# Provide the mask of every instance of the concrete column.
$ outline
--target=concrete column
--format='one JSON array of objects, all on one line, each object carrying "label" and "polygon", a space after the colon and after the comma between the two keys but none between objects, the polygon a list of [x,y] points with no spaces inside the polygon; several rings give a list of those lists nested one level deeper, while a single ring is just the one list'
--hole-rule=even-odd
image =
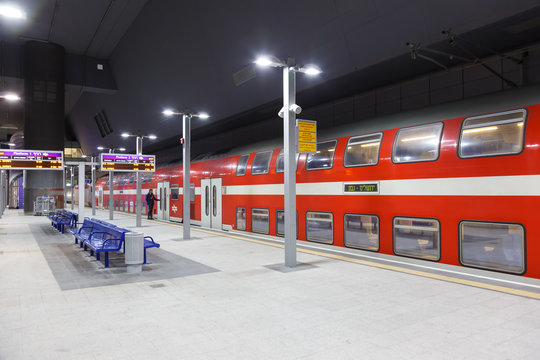
[{"label": "concrete column", "polygon": [[85,164],[86,163],[83,162],[79,163],[78,185],[79,187],[78,196],[78,216],[81,221],[85,220],[84,219],[85,196]]},{"label": "concrete column", "polygon": [[[25,116],[24,133],[24,148],[31,150],[64,150],[65,120],[65,93],[64,89],[65,77],[65,55],[64,48],[56,44],[36,41],[28,41],[24,46],[22,58],[25,85],[24,100],[24,112]],[[24,192],[24,213],[33,213],[33,203],[36,197],[46,195],[57,198],[63,195],[63,177],[61,171],[45,170],[34,170],[26,172]]]}]

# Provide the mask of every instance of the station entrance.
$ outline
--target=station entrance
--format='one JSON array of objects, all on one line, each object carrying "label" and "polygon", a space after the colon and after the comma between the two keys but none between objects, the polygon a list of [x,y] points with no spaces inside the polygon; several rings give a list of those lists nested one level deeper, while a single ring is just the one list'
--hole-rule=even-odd
[{"label": "station entrance", "polygon": [[157,185],[157,196],[160,201],[158,201],[157,216],[158,220],[162,220],[167,221],[169,220],[169,214],[170,182],[158,182]]},{"label": "station entrance", "polygon": [[222,226],[222,178],[214,178],[210,179],[201,179],[201,225],[204,227],[213,228],[221,230]]}]

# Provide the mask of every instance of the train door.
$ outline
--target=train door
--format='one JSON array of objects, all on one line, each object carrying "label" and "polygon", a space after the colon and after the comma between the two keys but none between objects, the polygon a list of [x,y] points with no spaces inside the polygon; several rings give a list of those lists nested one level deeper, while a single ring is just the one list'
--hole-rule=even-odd
[{"label": "train door", "polygon": [[222,230],[222,178],[216,178],[212,179],[201,179],[201,226],[206,227],[213,228]]},{"label": "train door", "polygon": [[161,182],[156,185],[158,186],[157,191],[157,196],[160,201],[158,202],[157,207],[157,213],[158,211],[157,217],[159,220],[163,220],[168,221],[169,219],[169,214],[170,182]]}]

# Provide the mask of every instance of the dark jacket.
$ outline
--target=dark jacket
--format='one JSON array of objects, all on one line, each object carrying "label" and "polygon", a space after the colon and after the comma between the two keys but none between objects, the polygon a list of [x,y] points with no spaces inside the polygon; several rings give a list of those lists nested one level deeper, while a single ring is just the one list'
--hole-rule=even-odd
[{"label": "dark jacket", "polygon": [[148,193],[146,196],[146,202],[148,206],[153,205],[155,200],[158,200],[153,193]]}]

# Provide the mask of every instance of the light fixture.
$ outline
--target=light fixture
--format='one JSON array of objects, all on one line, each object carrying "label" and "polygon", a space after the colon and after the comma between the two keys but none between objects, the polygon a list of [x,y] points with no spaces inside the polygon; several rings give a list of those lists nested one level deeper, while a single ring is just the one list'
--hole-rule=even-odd
[{"label": "light fixture", "polygon": [[266,56],[261,56],[257,58],[254,62],[256,65],[264,67],[281,67],[286,66],[286,63],[274,56],[270,55],[264,55]]},{"label": "light fixture", "polygon": [[8,101],[19,101],[22,99],[17,94],[13,93],[5,93],[2,95],[0,95],[0,98],[2,98]]},{"label": "light fixture", "polygon": [[127,150],[126,149],[122,147],[120,148],[116,149],[123,152]]},{"label": "light fixture", "polygon": [[26,18],[26,14],[20,9],[12,6],[6,5],[0,5],[0,15],[10,18],[19,19],[24,19]]},{"label": "light fixture", "polygon": [[131,136],[130,135],[129,133],[123,133],[122,132],[121,137],[125,137],[124,138]]},{"label": "light fixture", "polygon": [[314,76],[318,75],[322,73],[322,70],[317,66],[312,64],[308,64],[300,68],[298,71],[304,73],[308,75]]},{"label": "light fixture", "polygon": [[157,136],[155,135],[148,135],[147,137],[152,140],[158,139],[157,138]]},{"label": "light fixture", "polygon": [[180,114],[176,112],[171,109],[166,109],[162,111],[163,114],[167,116],[178,115]]},{"label": "light fixture", "polygon": [[98,146],[97,149],[100,150],[104,150],[105,148],[101,146]]}]

